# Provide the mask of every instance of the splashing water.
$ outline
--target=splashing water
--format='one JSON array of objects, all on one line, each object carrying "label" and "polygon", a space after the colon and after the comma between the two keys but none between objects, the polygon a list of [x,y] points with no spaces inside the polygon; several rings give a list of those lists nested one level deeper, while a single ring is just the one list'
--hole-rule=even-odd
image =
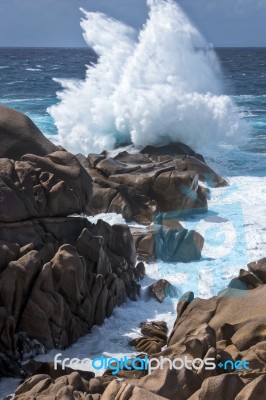
[{"label": "splashing water", "polygon": [[221,72],[214,51],[206,46],[206,42],[181,9],[173,0],[148,0],[149,12],[148,20],[138,36],[134,29],[101,13],[93,13],[82,10],[85,16],[81,23],[86,42],[99,56],[97,64],[88,67],[85,81],[61,80],[63,91],[57,94],[61,102],[47,109],[55,120],[59,133],[59,140],[69,151],[85,153],[101,151],[105,149],[111,149],[120,144],[132,143],[137,146],[168,143],[172,141],[181,141],[197,149],[204,145],[220,142],[230,142],[246,131],[244,123],[240,118],[230,97],[222,95]]}]

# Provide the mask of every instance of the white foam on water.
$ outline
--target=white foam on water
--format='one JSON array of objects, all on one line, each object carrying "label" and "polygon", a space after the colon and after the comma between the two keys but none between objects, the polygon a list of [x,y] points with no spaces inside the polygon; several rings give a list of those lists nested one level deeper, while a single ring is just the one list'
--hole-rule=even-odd
[{"label": "white foam on water", "polygon": [[219,64],[213,50],[207,46],[206,42],[181,9],[173,0],[148,0],[149,16],[145,25],[138,35],[132,28],[103,14],[89,12],[82,10],[85,16],[81,23],[86,42],[100,56],[96,65],[88,66],[86,80],[60,80],[63,90],[58,93],[59,103],[49,108],[59,132],[61,142],[69,150],[75,153],[97,152],[113,148],[120,143],[137,145],[158,144],[179,140],[198,149],[204,144],[237,139],[240,133],[244,135],[245,125],[235,110],[235,106],[230,97],[223,95]]},{"label": "white foam on water", "polygon": [[33,72],[37,72],[42,70],[39,68],[25,68],[25,70]]},{"label": "white foam on water", "polygon": [[90,222],[95,224],[100,219],[101,219],[111,225],[118,224],[126,224],[126,222],[122,215],[121,214],[111,213],[105,214],[107,213],[102,213],[98,214],[96,216],[88,217],[88,219]]}]

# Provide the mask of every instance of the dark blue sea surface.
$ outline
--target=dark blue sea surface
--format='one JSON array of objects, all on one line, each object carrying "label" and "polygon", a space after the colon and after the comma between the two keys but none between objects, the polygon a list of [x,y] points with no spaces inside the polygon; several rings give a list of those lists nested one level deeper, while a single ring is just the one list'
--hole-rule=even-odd
[{"label": "dark blue sea surface", "polygon": [[[61,86],[55,79],[85,79],[86,66],[97,62],[97,58],[94,52],[88,48],[0,48],[0,104],[19,110],[29,115],[44,133],[50,135],[55,135],[58,131],[46,109],[58,101],[56,93],[61,90]],[[251,136],[246,149],[251,152],[266,153],[266,48],[218,48],[216,52],[221,63],[224,75],[224,93],[233,97],[243,116],[251,122],[252,127]]]},{"label": "dark blue sea surface", "polygon": [[91,50],[87,48],[75,48],[70,49],[62,48],[0,48],[0,104],[13,108],[25,113],[32,118],[39,128],[46,134],[56,134],[57,131],[52,119],[47,112],[47,108],[57,102],[56,92],[61,90],[61,86],[55,79],[84,79],[87,65],[97,61],[95,53]]},{"label": "dark blue sea surface", "polygon": [[223,69],[225,84],[225,93],[233,97],[235,102],[243,112],[243,115],[250,120],[253,128],[251,132],[251,136],[247,150],[255,152],[266,153],[266,48],[218,48],[216,51]]}]

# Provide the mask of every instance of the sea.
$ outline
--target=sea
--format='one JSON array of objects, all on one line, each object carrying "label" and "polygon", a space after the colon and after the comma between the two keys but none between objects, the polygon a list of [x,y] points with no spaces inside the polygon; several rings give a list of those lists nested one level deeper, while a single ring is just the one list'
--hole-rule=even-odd
[{"label": "sea", "polygon": [[[141,295],[137,302],[128,301],[122,306],[115,309],[113,315],[100,326],[93,327],[91,332],[68,349],[62,351],[62,357],[87,358],[133,356],[135,351],[128,344],[129,340],[138,336],[140,322],[148,320],[166,320],[170,330],[176,317],[176,305],[180,297],[187,291],[194,291],[196,296],[207,298],[216,295],[226,287],[232,278],[236,277],[240,268],[245,268],[249,262],[265,257],[266,247],[266,48],[218,48],[206,47],[202,51],[202,39],[199,33],[193,29],[189,38],[185,34],[192,25],[178,9],[151,10],[149,19],[139,36],[131,28],[112,20],[104,20],[103,16],[84,11],[85,17],[81,25],[86,37],[88,48],[0,48],[0,104],[20,111],[29,116],[46,136],[55,143],[64,145],[70,152],[87,154],[106,148],[111,151],[120,146],[137,147],[147,144],[160,144],[174,140],[180,140],[190,145],[203,154],[207,163],[228,180],[229,186],[225,188],[210,189],[209,211],[205,214],[184,219],[180,222],[189,229],[195,229],[205,237],[205,243],[200,261],[188,263],[164,263],[159,260],[146,266],[147,275],[141,284]],[[176,297],[167,299],[161,304],[148,297],[147,288],[151,283],[162,277],[176,286]],[[120,214],[103,214],[87,218],[94,222],[101,218],[112,224],[125,222]],[[3,379],[0,383],[0,398],[14,390],[19,380]],[[164,31],[165,24],[155,23],[158,11],[169,23],[171,33]],[[51,361],[59,351],[55,350],[35,359]],[[100,29],[102,21],[109,30],[110,36],[107,41]],[[181,18],[185,28],[177,32],[174,28]],[[91,361],[84,369],[91,369]],[[94,27],[89,24],[93,17]]]}]

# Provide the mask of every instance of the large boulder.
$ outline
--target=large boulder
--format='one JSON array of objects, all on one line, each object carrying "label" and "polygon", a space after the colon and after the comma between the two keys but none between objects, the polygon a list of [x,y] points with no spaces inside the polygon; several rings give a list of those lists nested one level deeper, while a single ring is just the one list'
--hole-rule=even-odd
[{"label": "large boulder", "polygon": [[177,296],[177,292],[174,286],[171,285],[167,280],[163,279],[159,279],[158,281],[152,284],[148,287],[148,292],[151,297],[155,298],[158,302],[163,303],[165,297],[175,297]]},{"label": "large boulder", "polygon": [[248,266],[249,270],[261,281],[265,284],[266,284],[266,258],[264,258],[256,262],[249,263]]},{"label": "large boulder", "polygon": [[195,299],[191,302],[177,319],[169,340],[168,344],[171,345],[177,342],[190,330],[204,323],[208,324],[216,331],[216,340],[223,345],[223,350],[230,354],[234,357],[242,352],[245,352],[255,344],[266,340],[266,334],[264,317],[265,313],[266,297],[266,286],[263,285],[250,290],[230,288],[219,296],[208,300],[200,299]]},{"label": "large boulder", "polygon": [[43,157],[31,154],[25,155],[18,161],[6,158],[0,158],[0,194],[1,198],[0,207],[0,221],[7,222],[15,222],[37,217],[66,216],[75,213],[81,213],[85,210],[87,202],[91,199],[92,187],[91,178],[79,162],[76,157],[65,151],[57,151]]},{"label": "large boulder", "polygon": [[175,142],[165,145],[156,146],[152,145],[149,145],[143,148],[141,151],[142,154],[148,154],[151,156],[181,156],[185,155],[188,156],[192,156],[204,162],[204,160],[203,156],[197,153],[192,149],[188,146],[180,142]]},{"label": "large boulder", "polygon": [[[189,262],[200,259],[204,243],[204,238],[197,232],[193,230],[189,231],[182,226],[178,221],[171,220],[169,221],[160,219],[161,225],[155,224],[149,227],[131,227],[131,232],[134,239],[139,260],[149,262],[159,260],[167,262]],[[173,226],[167,224],[167,222],[176,222]]]},{"label": "large boulder", "polygon": [[0,138],[1,142],[0,153],[0,157],[5,158],[9,158],[19,161],[24,154],[34,154],[42,157],[57,150],[57,147],[46,138],[32,121],[32,120],[25,115],[12,109],[0,105]]},{"label": "large boulder", "polygon": [[145,322],[140,324],[141,332],[142,336],[135,339],[131,340],[129,344],[135,347],[138,352],[146,353],[147,354],[152,355],[159,352],[165,346],[167,342],[167,335],[168,329],[167,324],[163,321],[154,321],[150,322]]},{"label": "large boulder", "polygon": [[168,146],[148,146],[138,153],[129,153],[125,151],[119,153],[114,157],[106,152],[99,154],[89,154],[87,159],[81,155],[77,156],[89,173],[93,181],[93,194],[87,206],[87,212],[93,214],[104,212],[114,212],[121,213],[127,221],[133,220],[146,225],[150,224],[158,213],[169,212],[174,212],[178,215],[200,213],[207,210],[207,199],[210,193],[198,183],[203,181],[214,187],[227,185],[226,181],[204,162],[203,157],[197,154],[189,147],[180,143],[174,143]]}]

